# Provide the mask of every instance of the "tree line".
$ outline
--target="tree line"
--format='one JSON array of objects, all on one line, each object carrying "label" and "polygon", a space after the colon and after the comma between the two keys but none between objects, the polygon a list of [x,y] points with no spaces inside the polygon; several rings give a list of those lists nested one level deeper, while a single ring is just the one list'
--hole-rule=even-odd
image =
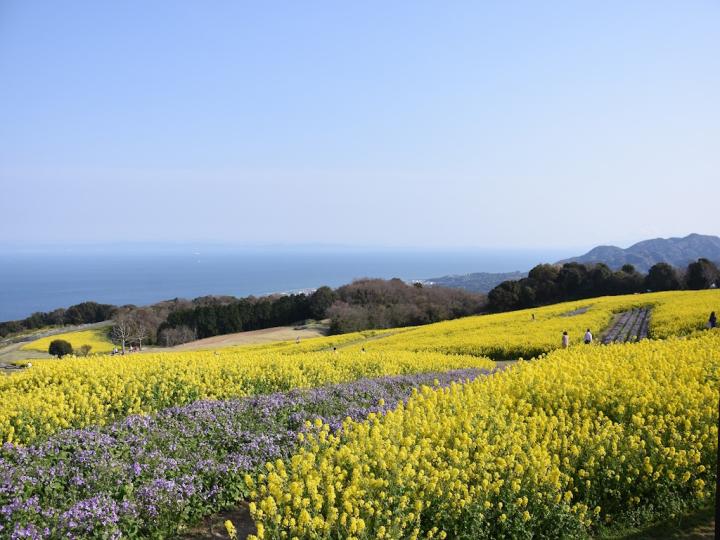
[{"label": "tree line", "polygon": [[426,287],[419,283],[409,285],[398,278],[389,280],[375,279],[362,279],[336,289],[334,300],[328,309],[326,315],[330,320],[330,333],[335,334],[371,329],[421,325],[481,313],[485,308],[487,299],[484,295],[460,289],[432,286]]},{"label": "tree line", "polygon": [[238,299],[228,302],[207,303],[190,309],[178,310],[170,313],[165,321],[158,328],[158,339],[168,345],[178,337],[171,330],[188,329],[198,338],[204,338],[219,335],[286,325],[310,318],[323,318],[325,307],[320,307],[322,293],[320,289],[311,295],[297,294],[256,298],[252,297]]},{"label": "tree line", "polygon": [[491,290],[488,296],[459,289],[406,283],[399,279],[361,279],[335,289],[324,286],[309,294],[276,295],[261,297],[206,296],[192,300],[174,299],[143,307],[131,305],[121,306],[86,302],[45,313],[35,313],[26,319],[0,323],[0,337],[45,326],[93,323],[113,319],[110,337],[124,350],[126,346],[140,347],[151,344],[170,346],[217,335],[288,325],[309,319],[329,319],[330,333],[335,334],[371,329],[421,325],[491,311],[504,311],[591,297],[653,291],[708,288],[720,283],[720,272],[715,264],[706,259],[700,259],[681,271],[665,263],[655,264],[645,276],[629,264],[614,272],[603,263],[588,265],[573,262],[562,265],[541,264],[533,268],[525,279],[505,281]]},{"label": "tree line", "polygon": [[144,344],[156,344],[164,346],[173,346],[193,340],[226,334],[293,324],[300,321],[329,319],[330,332],[335,334],[377,328],[418,325],[480,313],[484,309],[486,300],[483,295],[456,289],[407,284],[401,280],[362,279],[334,290],[326,285],[309,294],[276,295],[258,298],[206,297],[190,302],[176,300],[174,305],[162,304],[141,308],[129,307],[119,308],[115,315],[111,338],[124,349],[125,345],[140,347]]},{"label": "tree line", "polygon": [[526,278],[502,282],[488,293],[488,310],[498,312],[533,307],[565,301],[608,295],[630,294],[649,291],[661,291],[687,289],[704,289],[717,286],[720,281],[720,272],[715,264],[707,259],[702,258],[689,264],[686,269],[680,270],[666,263],[657,263],[645,274],[639,273],[631,264],[627,264],[617,271],[612,271],[607,265],[600,263],[589,265],[574,262],[561,265],[541,264],[531,269]]}]

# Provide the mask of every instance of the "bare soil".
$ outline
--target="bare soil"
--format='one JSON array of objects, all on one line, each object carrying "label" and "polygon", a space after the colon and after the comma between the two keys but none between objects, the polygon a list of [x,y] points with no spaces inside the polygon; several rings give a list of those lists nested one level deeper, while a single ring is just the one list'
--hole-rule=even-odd
[{"label": "bare soil", "polygon": [[236,529],[238,539],[243,540],[249,535],[256,533],[256,529],[248,508],[248,503],[244,502],[237,507],[231,510],[218,513],[206,518],[200,523],[187,529],[183,534],[179,535],[178,540],[199,540],[226,539],[230,538],[224,525],[225,520],[230,520]]},{"label": "bare soil", "polygon": [[198,340],[167,349],[171,351],[185,351],[222,348],[237,345],[260,344],[281,341],[289,341],[297,338],[304,339],[325,336],[327,332],[327,325],[319,324],[304,326],[285,326],[216,336]]}]

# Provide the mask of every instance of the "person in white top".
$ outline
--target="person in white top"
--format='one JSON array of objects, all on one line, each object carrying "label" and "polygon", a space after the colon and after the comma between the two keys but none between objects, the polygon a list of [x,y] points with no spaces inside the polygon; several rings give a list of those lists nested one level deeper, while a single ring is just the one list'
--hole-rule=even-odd
[{"label": "person in white top", "polygon": [[593,340],[593,336],[589,328],[586,331],[584,338],[584,343],[587,344],[591,344]]},{"label": "person in white top", "polygon": [[562,348],[568,348],[569,346],[569,336],[567,332],[568,331],[564,331],[562,337]]}]

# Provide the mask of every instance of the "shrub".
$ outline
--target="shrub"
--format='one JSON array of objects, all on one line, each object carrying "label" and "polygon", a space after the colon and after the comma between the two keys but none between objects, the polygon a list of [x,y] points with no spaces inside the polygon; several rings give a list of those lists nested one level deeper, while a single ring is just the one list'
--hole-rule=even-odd
[{"label": "shrub", "polygon": [[48,354],[61,358],[64,356],[73,354],[73,347],[68,341],[57,339],[51,342],[48,349]]}]

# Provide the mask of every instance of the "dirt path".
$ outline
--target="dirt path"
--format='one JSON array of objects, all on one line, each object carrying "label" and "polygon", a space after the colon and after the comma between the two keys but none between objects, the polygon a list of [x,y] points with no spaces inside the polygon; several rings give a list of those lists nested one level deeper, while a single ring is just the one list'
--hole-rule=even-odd
[{"label": "dirt path", "polygon": [[154,348],[153,351],[185,351],[222,348],[237,345],[259,344],[294,340],[298,337],[304,339],[326,336],[328,326],[324,324],[314,324],[312,325],[289,326],[278,327],[221,335],[198,340],[170,348]]},{"label": "dirt path", "polygon": [[87,330],[108,326],[109,321],[103,322],[59,327],[36,331],[29,332],[0,340],[0,373],[9,373],[18,371],[19,368],[11,363],[18,361],[47,358],[51,358],[51,356],[45,352],[29,350],[22,350],[22,347],[28,343],[49,336],[71,332]]},{"label": "dirt path", "polygon": [[601,340],[602,344],[629,342],[638,341],[648,337],[649,327],[651,312],[650,308],[636,308],[631,310],[616,314],[614,319],[609,328],[605,331]]},{"label": "dirt path", "polygon": [[185,532],[177,537],[180,540],[196,540],[229,539],[224,524],[225,520],[230,520],[236,529],[238,539],[243,540],[249,535],[257,532],[254,522],[251,517],[247,502],[242,502],[238,507],[207,517],[200,523],[195,526],[191,527]]},{"label": "dirt path", "polygon": [[20,348],[25,343],[15,343],[0,349],[0,373],[10,373],[19,371],[26,368],[19,367],[11,363],[20,360],[24,360],[38,358],[44,356],[50,357],[49,356],[33,351],[21,351]]},{"label": "dirt path", "polygon": [[715,538],[714,530],[715,530],[714,507],[707,507],[677,518],[654,524],[645,528],[617,535],[607,535],[600,538],[604,540],[710,540]]},{"label": "dirt path", "polygon": [[[362,338],[341,344],[335,347],[339,350],[344,349],[353,346],[382,339],[388,337],[407,331],[408,330],[398,330],[394,331],[390,331]],[[321,350],[325,351],[329,351],[333,350],[333,345]]]},{"label": "dirt path", "polygon": [[559,316],[563,317],[571,317],[583,314],[587,312],[591,306],[590,305],[586,306],[580,307],[574,310],[564,313],[563,313]]}]

